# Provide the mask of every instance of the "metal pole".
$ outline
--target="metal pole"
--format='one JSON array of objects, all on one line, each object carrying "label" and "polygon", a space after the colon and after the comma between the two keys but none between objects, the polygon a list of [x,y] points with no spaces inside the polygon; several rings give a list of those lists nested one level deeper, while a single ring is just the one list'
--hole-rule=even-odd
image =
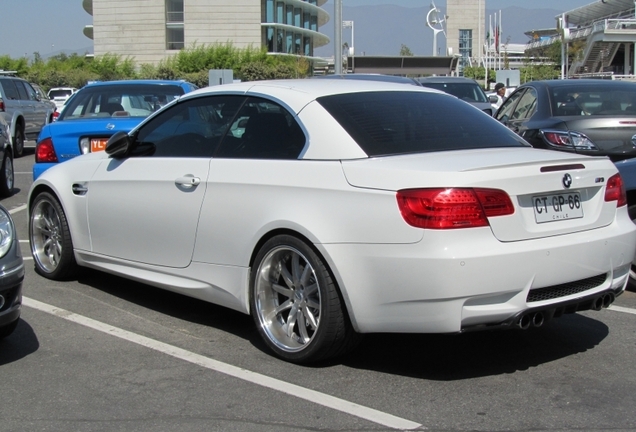
[{"label": "metal pole", "polygon": [[342,0],[335,0],[334,7],[334,52],[334,74],[342,74],[342,66],[343,68],[342,59]]},{"label": "metal pole", "polygon": [[355,73],[355,63],[354,65],[355,59],[355,52],[354,33],[354,23],[355,22],[351,21],[351,37],[352,41],[351,54],[351,59],[352,63],[351,67],[352,73]]}]

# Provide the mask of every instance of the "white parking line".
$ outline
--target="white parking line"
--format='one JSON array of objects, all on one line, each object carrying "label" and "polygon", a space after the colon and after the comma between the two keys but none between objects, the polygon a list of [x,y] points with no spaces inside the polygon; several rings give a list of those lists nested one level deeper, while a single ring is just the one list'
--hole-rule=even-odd
[{"label": "white parking line", "polygon": [[27,205],[25,204],[22,205],[17,207],[10,210],[9,211],[10,214],[14,214],[18,212],[26,209],[27,207]]},{"label": "white parking line", "polygon": [[388,427],[401,430],[410,430],[422,428],[421,424],[401,418],[345,400],[279,380],[228,364],[155,340],[79,315],[27,297],[23,297],[23,304],[27,306],[55,316],[157,351],[194,364],[252,383],[288,394],[307,401],[311,402]]},{"label": "white parking line", "polygon": [[628,308],[614,305],[610,305],[607,309],[611,310],[624,313],[632,314],[636,315],[636,309]]}]

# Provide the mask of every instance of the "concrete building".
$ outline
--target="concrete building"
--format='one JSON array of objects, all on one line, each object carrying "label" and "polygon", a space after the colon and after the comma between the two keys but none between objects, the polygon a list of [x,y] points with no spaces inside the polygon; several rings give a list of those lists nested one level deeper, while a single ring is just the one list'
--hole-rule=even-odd
[{"label": "concrete building", "polygon": [[83,7],[93,18],[93,25],[84,28],[84,34],[93,40],[95,57],[109,53],[134,58],[139,63],[157,64],[163,59],[193,45],[224,44],[230,42],[235,48],[266,47],[269,53],[284,55],[299,55],[313,59],[314,48],[328,44],[330,39],[318,29],[329,21],[329,14],[321,7],[328,0],[83,0]]},{"label": "concrete building", "polygon": [[474,63],[474,59],[481,59],[482,44],[486,36],[484,32],[485,12],[485,6],[486,0],[447,0],[446,5],[446,29],[447,55],[460,55],[459,67],[460,73],[464,66],[478,66],[478,63]]}]

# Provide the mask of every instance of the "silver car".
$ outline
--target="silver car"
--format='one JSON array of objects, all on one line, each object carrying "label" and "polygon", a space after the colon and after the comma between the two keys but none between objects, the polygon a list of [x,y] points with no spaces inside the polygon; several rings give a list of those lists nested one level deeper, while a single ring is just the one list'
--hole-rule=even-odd
[{"label": "silver car", "polygon": [[466,102],[476,107],[492,116],[495,111],[491,104],[497,101],[495,96],[494,101],[486,94],[480,85],[473,79],[462,77],[437,76],[433,77],[421,77],[416,80],[423,86],[440,90],[453,95]]}]

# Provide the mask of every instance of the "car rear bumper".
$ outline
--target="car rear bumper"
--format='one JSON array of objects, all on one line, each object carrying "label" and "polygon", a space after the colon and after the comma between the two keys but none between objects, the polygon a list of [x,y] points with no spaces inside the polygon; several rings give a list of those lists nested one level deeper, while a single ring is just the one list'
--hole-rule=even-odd
[{"label": "car rear bumper", "polygon": [[33,166],[33,180],[35,181],[43,172],[52,167],[56,165],[58,165],[58,163],[35,163]]},{"label": "car rear bumper", "polygon": [[[318,245],[335,273],[356,330],[363,333],[376,332],[452,333],[472,329],[515,324],[526,312],[545,310],[547,315],[556,316],[559,305],[582,303],[580,299],[601,297],[610,292],[615,296],[623,292],[629,277],[629,270],[636,249],[636,228],[625,212],[619,212],[616,220],[610,225],[599,229],[531,240],[504,243],[496,240],[489,227],[443,231],[428,230],[420,243],[404,245],[323,244]],[[574,282],[574,289],[568,288]]]}]

